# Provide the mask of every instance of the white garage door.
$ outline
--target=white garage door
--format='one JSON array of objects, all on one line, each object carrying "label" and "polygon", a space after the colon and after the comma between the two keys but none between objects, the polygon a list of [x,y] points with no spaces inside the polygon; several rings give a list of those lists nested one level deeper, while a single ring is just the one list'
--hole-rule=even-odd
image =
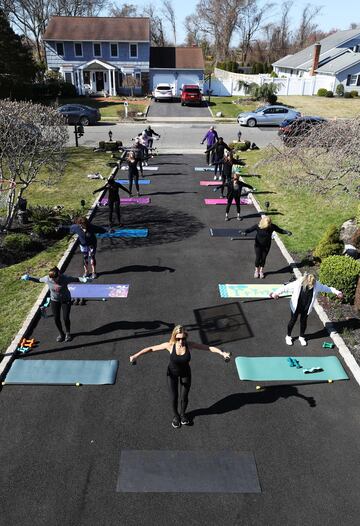
[{"label": "white garage door", "polygon": [[179,73],[177,81],[177,90],[178,94],[181,93],[180,90],[184,84],[192,84],[199,85],[202,89],[202,86],[199,80],[199,76],[195,73],[191,74],[187,74]]},{"label": "white garage door", "polygon": [[152,89],[153,89],[159,84],[163,83],[172,85],[175,91],[175,86],[176,82],[175,79],[175,75],[170,73],[158,73],[153,76],[153,84]]}]

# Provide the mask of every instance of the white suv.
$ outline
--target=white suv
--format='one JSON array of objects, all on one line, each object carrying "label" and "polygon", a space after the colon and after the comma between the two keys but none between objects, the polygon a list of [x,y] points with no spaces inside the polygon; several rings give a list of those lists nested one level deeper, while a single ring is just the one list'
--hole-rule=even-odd
[{"label": "white suv", "polygon": [[171,100],[173,99],[173,95],[172,86],[169,84],[161,83],[156,86],[153,93],[153,97],[155,101],[162,100]]}]

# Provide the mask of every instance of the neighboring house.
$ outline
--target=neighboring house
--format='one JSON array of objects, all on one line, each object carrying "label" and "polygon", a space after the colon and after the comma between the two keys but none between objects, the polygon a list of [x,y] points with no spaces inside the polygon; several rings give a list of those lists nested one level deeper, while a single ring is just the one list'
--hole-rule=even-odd
[{"label": "neighboring house", "polygon": [[180,90],[184,84],[198,84],[202,89],[204,82],[204,62],[202,49],[197,47],[152,47],[150,50],[150,85],[153,90],[158,83],[167,83],[173,86],[174,95],[180,95]]},{"label": "neighboring house", "polygon": [[326,79],[333,79],[333,87],[335,88],[340,83],[344,85],[346,91],[357,90],[360,94],[360,29],[339,31],[323,39],[319,42],[293,55],[289,55],[279,60],[273,64],[274,71],[281,77],[290,77],[305,78],[314,77]]},{"label": "neighboring house", "polygon": [[178,48],[172,47],[150,48],[150,19],[145,17],[72,17],[56,16],[51,18],[43,37],[48,68],[61,74],[65,80],[75,86],[78,94],[101,94],[114,95],[122,93],[128,93],[130,88],[134,88],[135,93],[146,93],[160,82],[170,82],[174,87],[174,92],[178,95],[182,84],[203,84],[204,74],[204,64],[202,50],[198,48]]},{"label": "neighboring house", "polygon": [[76,88],[78,94],[83,95],[88,92],[93,93],[115,95],[135,86],[135,92],[141,92],[143,86],[147,86],[149,79],[150,31],[150,23],[149,18],[135,17],[131,18],[119,17],[72,17],[56,16],[51,18],[43,37],[48,67],[51,70],[60,72],[66,81],[72,83]]}]

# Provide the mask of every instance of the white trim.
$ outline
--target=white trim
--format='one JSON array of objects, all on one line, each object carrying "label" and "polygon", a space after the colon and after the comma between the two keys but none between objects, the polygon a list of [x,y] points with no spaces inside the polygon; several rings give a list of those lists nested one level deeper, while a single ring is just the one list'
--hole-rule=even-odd
[{"label": "white trim", "polygon": [[[129,58],[132,59],[138,58],[138,43],[136,42],[129,42]],[[131,46],[135,46],[134,45],[136,46],[136,57],[135,55],[131,55]]]},{"label": "white trim", "polygon": [[[140,40],[132,41],[128,39],[126,40],[122,40],[120,39],[112,40],[104,38],[100,40],[99,41],[95,39],[87,40],[82,40],[82,42],[109,42],[130,43],[145,43],[150,44],[150,40]],[[54,42],[58,41],[55,39],[51,39],[47,38],[43,40],[45,43],[48,42]],[[74,42],[74,40],[70,40],[64,39],[63,42]]]},{"label": "white trim", "polygon": [[[102,58],[102,46],[101,42],[95,42],[91,43],[93,44],[93,55],[95,59],[100,58]],[[100,53],[99,55],[95,55],[95,45],[101,46],[100,47]]]},{"label": "white trim", "polygon": [[[79,57],[83,57],[84,56],[83,53],[83,42],[77,41],[76,42],[74,41],[73,45],[74,53],[74,57],[79,58]],[[80,54],[76,54],[76,45],[81,45],[81,56]]]},{"label": "white trim", "polygon": [[200,71],[204,72],[205,68],[197,68],[193,67],[185,68],[161,68],[155,67],[155,68],[150,66],[150,71],[162,72],[169,71]]},{"label": "white trim", "polygon": [[112,70],[116,69],[116,67],[109,64],[98,59],[94,59],[90,61],[77,67],[77,69],[82,70],[83,70],[87,68],[93,64],[97,64],[103,67],[108,70]]}]

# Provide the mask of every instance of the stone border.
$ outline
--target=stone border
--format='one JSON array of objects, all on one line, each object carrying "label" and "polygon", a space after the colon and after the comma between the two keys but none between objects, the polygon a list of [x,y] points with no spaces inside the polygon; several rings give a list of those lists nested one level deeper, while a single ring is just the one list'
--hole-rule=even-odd
[{"label": "stone border", "polygon": [[[328,332],[330,337],[338,349],[341,356],[353,375],[356,381],[360,386],[360,367],[342,338],[334,328],[334,326],[321,305],[316,300],[314,308],[325,328]],[[294,273],[297,278],[302,276],[300,270],[296,267],[296,263],[277,234],[276,233],[274,238],[282,254],[286,260],[291,266]],[[262,212],[260,206],[253,194],[250,194],[253,203],[258,212]]]},{"label": "stone border", "polygon": [[[43,288],[21,327],[13,339],[6,351],[0,364],[0,379],[3,380],[3,377],[7,372],[11,365],[12,361],[16,358],[17,352],[16,350],[21,339],[26,336],[30,329],[33,325],[39,315],[39,309],[48,294],[48,288],[45,284]],[[77,237],[73,236],[69,243],[68,247],[57,265],[60,270],[65,266],[73,252],[78,242]],[[92,205],[86,216],[89,220],[91,218],[103,193],[101,193]]]}]

